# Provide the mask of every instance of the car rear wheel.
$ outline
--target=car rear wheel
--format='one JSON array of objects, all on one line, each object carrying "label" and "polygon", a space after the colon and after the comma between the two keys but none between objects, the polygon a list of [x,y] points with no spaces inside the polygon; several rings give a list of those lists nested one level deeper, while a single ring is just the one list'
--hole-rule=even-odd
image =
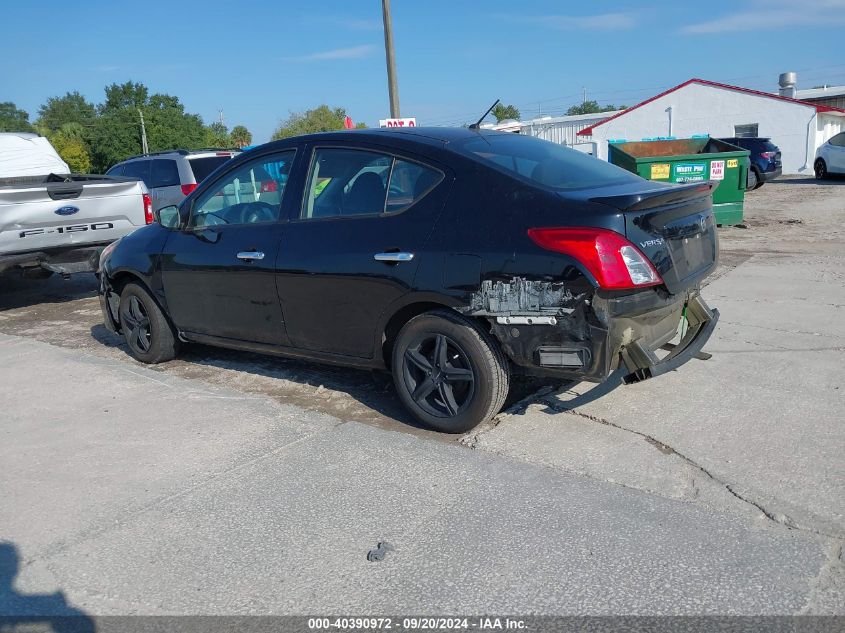
[{"label": "car rear wheel", "polygon": [[394,382],[401,401],[414,417],[428,427],[447,433],[463,433],[490,419],[499,412],[505,401],[509,387],[508,363],[497,342],[487,333],[470,321],[449,310],[437,310],[414,317],[400,331],[393,348],[392,367]]},{"label": "car rear wheel", "polygon": [[822,159],[817,159],[814,165],[815,178],[820,179],[824,179],[827,177],[828,173],[825,161]]},{"label": "car rear wheel", "polygon": [[747,185],[746,189],[750,191],[756,189],[761,185],[758,173],[756,169],[752,168],[748,172],[747,181]]},{"label": "car rear wheel", "polygon": [[172,327],[157,304],[141,285],[129,282],[122,291],[118,310],[121,329],[132,356],[141,362],[155,364],[173,359],[178,351],[179,342]]}]

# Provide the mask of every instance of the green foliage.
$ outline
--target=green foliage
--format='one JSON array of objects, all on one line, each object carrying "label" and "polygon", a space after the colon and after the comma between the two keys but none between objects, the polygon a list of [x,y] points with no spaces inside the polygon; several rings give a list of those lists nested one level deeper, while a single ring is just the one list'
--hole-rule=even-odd
[{"label": "green foliage", "polygon": [[227,127],[223,123],[215,122],[205,127],[205,146],[209,148],[225,148],[232,146],[232,141]]},{"label": "green foliage", "polygon": [[520,112],[514,105],[504,105],[500,103],[493,108],[492,113],[496,118],[497,123],[507,119],[520,120]]},{"label": "green foliage", "polygon": [[601,107],[598,102],[594,100],[589,100],[571,107],[567,110],[566,115],[574,115],[589,114],[605,112],[616,110],[626,109],[627,106],[623,105],[617,106],[610,104]]},{"label": "green foliage", "polygon": [[39,109],[39,117],[37,123],[39,130],[44,130],[48,134],[57,132],[64,126],[68,124],[78,124],[84,126],[91,126],[96,116],[96,108],[94,104],[87,102],[81,94],[75,91],[60,97],[50,97]]},{"label": "green foliage", "polygon": [[91,160],[87,146],[84,139],[85,131],[80,123],[67,123],[59,130],[48,137],[51,143],[61,157],[68,165],[72,173],[89,173],[91,168]]},{"label": "green foliage", "polygon": [[140,108],[147,104],[148,100],[148,88],[140,83],[134,83],[130,81],[121,84],[113,83],[105,88],[106,100],[98,107],[101,114],[111,111],[119,110],[129,108]]},{"label": "green foliage", "polygon": [[311,133],[340,130],[344,129],[345,118],[347,114],[345,108],[332,108],[324,104],[316,108],[300,113],[291,113],[287,120],[281,123],[272,136],[272,140],[276,140]]},{"label": "green foliage", "polygon": [[130,156],[140,154],[142,150],[140,118],[143,114],[150,152],[174,149],[194,149],[206,146],[206,129],[199,115],[187,113],[177,97],[164,94],[149,94],[148,88],[140,83],[127,82],[123,84],[113,84],[105,88],[106,99],[97,109],[98,113],[87,135],[93,169],[101,173],[116,163]]},{"label": "green foliage", "polygon": [[16,107],[14,103],[10,102],[0,102],[0,132],[31,132],[36,131],[29,121],[29,116],[27,112]]},{"label": "green foliage", "polygon": [[232,128],[230,135],[231,143],[239,149],[252,144],[252,135],[246,127],[242,125],[238,125]]}]

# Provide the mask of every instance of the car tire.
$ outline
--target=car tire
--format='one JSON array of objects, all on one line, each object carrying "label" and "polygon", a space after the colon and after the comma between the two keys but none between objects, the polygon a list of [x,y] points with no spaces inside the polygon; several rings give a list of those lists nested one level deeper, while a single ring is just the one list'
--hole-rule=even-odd
[{"label": "car tire", "polygon": [[827,178],[828,174],[826,163],[823,159],[820,158],[815,161],[814,166],[815,178],[821,180]]},{"label": "car tire", "polygon": [[158,305],[146,289],[137,283],[128,283],[121,293],[118,311],[121,329],[129,349],[130,355],[143,363],[152,364],[161,363],[172,359],[178,354],[179,342],[174,330]]},{"label": "car tire", "polygon": [[747,185],[746,190],[750,191],[756,189],[761,185],[758,172],[755,168],[750,168],[748,172],[747,181]]},{"label": "car tire", "polygon": [[397,336],[392,352],[392,370],[395,387],[404,406],[419,421],[428,427],[446,433],[463,433],[492,418],[501,410],[509,391],[509,369],[508,362],[498,343],[489,334],[474,323],[450,310],[443,309],[421,314],[408,321]]}]

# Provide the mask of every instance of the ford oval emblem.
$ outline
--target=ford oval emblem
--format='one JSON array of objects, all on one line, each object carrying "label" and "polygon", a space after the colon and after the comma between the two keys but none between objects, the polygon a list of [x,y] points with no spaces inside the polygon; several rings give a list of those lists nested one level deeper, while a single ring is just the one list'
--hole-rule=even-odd
[{"label": "ford oval emblem", "polygon": [[69,205],[58,208],[54,213],[61,216],[67,216],[75,214],[79,211],[79,208]]}]

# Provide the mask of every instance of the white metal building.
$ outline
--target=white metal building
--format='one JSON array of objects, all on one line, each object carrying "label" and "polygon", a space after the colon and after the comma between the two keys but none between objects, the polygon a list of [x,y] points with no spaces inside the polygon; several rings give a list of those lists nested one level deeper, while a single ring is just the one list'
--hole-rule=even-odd
[{"label": "white metal building", "polygon": [[572,115],[553,117],[547,116],[525,121],[503,121],[497,124],[484,127],[501,131],[513,132],[537,137],[574,148],[589,153],[594,153],[595,148],[592,141],[578,136],[578,132],[596,124],[622,112],[622,110],[580,115]]},{"label": "white metal building", "polygon": [[687,138],[696,135],[708,134],[714,137],[752,136],[770,137],[781,150],[784,175],[812,173],[817,149],[829,138],[845,129],[845,110],[824,105],[806,102],[774,94],[698,79],[692,79],[665,92],[583,129],[577,133],[582,140],[595,142],[595,155],[607,160],[609,140],[639,141],[646,138],[665,137]]}]

